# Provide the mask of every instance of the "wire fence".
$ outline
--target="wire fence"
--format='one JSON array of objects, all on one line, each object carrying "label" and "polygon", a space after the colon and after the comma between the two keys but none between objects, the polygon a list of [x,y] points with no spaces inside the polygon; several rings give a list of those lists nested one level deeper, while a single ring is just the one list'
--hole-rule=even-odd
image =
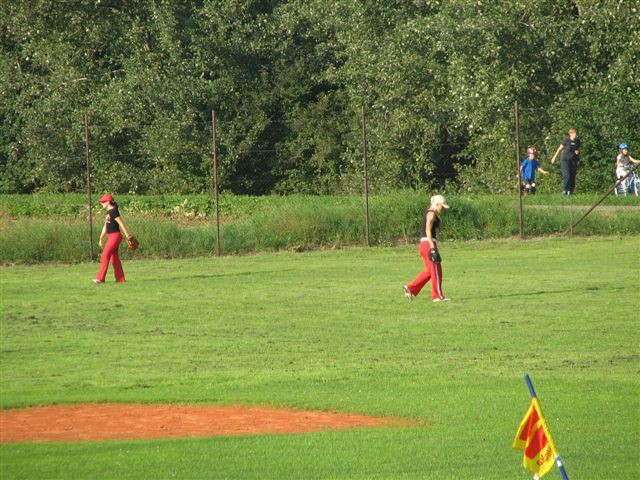
[{"label": "wire fence", "polygon": [[[223,132],[225,128],[231,128],[231,122],[221,122],[212,110],[210,123],[199,122],[202,131],[192,139],[189,149],[173,149],[167,154],[174,159],[198,157],[210,163],[209,171],[211,178],[206,182],[211,188],[215,209],[216,242],[215,253],[219,256],[224,251],[220,241],[221,216],[220,211],[220,157],[234,154],[234,145],[230,143],[230,139],[236,138],[241,140],[248,133],[236,133]],[[359,177],[357,189],[362,196],[362,215],[363,243],[370,246],[370,221],[369,202],[371,178],[371,168],[369,156],[369,139],[367,135],[367,112],[363,106],[359,113],[359,134],[351,144],[350,157],[358,161],[352,164],[353,172]],[[512,175],[506,170],[513,168],[515,181],[512,189],[513,195],[518,197],[517,208],[519,238],[527,238],[527,209],[525,205],[520,172],[520,163],[523,157],[521,145],[536,144],[528,138],[526,142],[521,142],[521,110],[517,101],[513,109],[513,135],[512,142],[515,159],[512,168],[505,163],[503,175],[508,178]],[[104,139],[103,134],[94,139],[91,132],[104,130],[104,125],[92,125],[88,116],[83,119],[83,141],[86,172],[87,197],[89,216],[88,220],[89,258],[94,259],[93,242],[93,172],[92,157],[94,150],[109,147],[96,144]],[[242,150],[243,155],[252,156],[279,153],[277,143],[267,138],[262,145],[277,145],[272,147],[261,147],[259,142],[251,144]],[[144,159],[152,156],[158,152],[123,152],[116,149],[108,149],[111,162],[126,161],[133,158]],[[616,180],[612,188],[577,220],[571,215],[571,223],[565,233],[572,234],[575,228],[610,194],[617,191],[620,181]],[[262,119],[260,131],[272,129],[279,132],[291,126],[285,122]],[[433,179],[444,180],[450,179],[455,172],[443,170],[428,172]],[[448,142],[432,145],[435,149],[450,148],[459,149],[465,146],[466,142]],[[303,153],[307,150],[303,145],[297,149],[289,147],[288,154]],[[222,137],[226,144],[220,145]],[[576,209],[576,216],[582,213]]]}]

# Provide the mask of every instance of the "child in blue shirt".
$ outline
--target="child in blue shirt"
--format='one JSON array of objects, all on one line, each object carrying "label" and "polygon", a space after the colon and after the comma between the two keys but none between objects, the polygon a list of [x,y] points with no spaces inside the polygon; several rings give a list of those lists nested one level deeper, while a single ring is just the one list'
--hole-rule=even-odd
[{"label": "child in blue shirt", "polygon": [[540,163],[535,159],[536,149],[534,146],[529,146],[527,150],[528,156],[522,160],[520,170],[522,181],[522,188],[525,195],[530,194],[535,194],[536,191],[535,176],[537,170],[544,174],[549,173],[540,167]]}]

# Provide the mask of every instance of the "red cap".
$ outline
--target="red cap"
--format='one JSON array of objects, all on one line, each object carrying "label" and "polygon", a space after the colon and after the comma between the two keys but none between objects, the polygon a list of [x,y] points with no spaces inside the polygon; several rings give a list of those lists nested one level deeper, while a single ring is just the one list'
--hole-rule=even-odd
[{"label": "red cap", "polygon": [[101,196],[99,200],[100,203],[107,202],[114,202],[114,197],[110,194],[105,194]]}]

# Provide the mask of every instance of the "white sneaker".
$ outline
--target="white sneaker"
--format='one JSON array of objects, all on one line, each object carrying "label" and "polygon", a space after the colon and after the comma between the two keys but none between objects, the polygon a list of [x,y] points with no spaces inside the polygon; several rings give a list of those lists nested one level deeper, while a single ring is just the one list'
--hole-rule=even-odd
[{"label": "white sneaker", "polygon": [[408,299],[409,300],[413,300],[415,297],[414,293],[413,295],[412,293],[406,285],[403,287],[405,295]]},{"label": "white sneaker", "polygon": [[436,302],[444,302],[449,301],[449,298],[445,297],[441,298],[437,298],[433,299],[434,304]]},{"label": "white sneaker", "polygon": [[93,279],[93,283],[96,284],[103,284],[104,282],[97,279]]}]

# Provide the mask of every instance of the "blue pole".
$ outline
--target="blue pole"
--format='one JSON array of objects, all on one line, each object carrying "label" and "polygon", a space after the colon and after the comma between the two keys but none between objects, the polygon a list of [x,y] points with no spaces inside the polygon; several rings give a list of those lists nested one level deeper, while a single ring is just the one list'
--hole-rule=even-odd
[{"label": "blue pole", "polygon": [[527,385],[532,398],[536,398],[537,396],[530,378],[528,374],[527,375],[526,373],[524,378]]},{"label": "blue pole", "polygon": [[[565,469],[561,458],[559,454],[556,457],[556,464],[559,469],[562,476],[563,480],[569,480],[568,476]],[[537,396],[531,380],[528,374],[525,374],[524,378],[532,398],[536,398]]]},{"label": "blue pole", "polygon": [[563,480],[569,480],[569,479],[561,459],[559,453],[556,457],[556,464],[558,467],[562,476]]}]

